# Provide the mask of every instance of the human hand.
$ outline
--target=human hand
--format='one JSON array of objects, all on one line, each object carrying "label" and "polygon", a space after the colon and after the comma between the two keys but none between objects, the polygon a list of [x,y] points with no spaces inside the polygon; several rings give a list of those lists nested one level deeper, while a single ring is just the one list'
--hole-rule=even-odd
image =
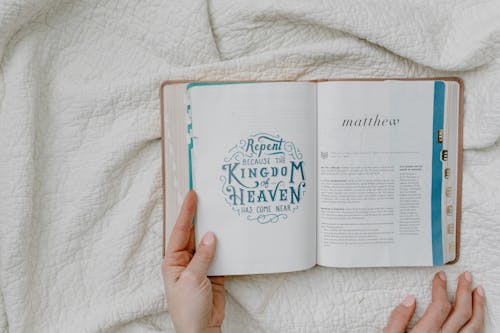
[{"label": "human hand", "polygon": [[207,277],[208,268],[214,257],[216,248],[216,240],[212,232],[205,234],[195,252],[194,227],[192,223],[196,208],[197,201],[195,192],[190,191],[186,196],[177,221],[172,230],[163,265],[163,273],[165,288],[169,311],[177,333],[219,332],[224,318],[225,302],[224,277]]},{"label": "human hand", "polygon": [[[442,271],[435,274],[432,284],[432,302],[427,308],[424,314],[416,324],[409,332],[414,333],[427,332],[431,333],[435,332],[444,333],[478,333],[483,332],[485,304],[484,289],[480,286],[472,290],[472,276],[468,271],[459,276],[456,292],[456,298],[453,306],[449,301],[447,292],[446,281],[446,274]],[[409,294],[404,301],[393,310],[390,316],[386,327],[383,333],[398,333],[405,332],[416,307],[416,302],[413,296]]]}]

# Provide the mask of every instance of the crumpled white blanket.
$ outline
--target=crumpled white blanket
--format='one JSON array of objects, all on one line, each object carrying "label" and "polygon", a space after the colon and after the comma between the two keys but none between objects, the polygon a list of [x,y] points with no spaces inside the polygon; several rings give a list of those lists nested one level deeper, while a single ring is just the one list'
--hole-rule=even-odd
[{"label": "crumpled white blanket", "polygon": [[[306,79],[352,77],[413,77],[457,75],[465,80],[465,113],[462,251],[460,263],[445,268],[452,282],[462,270],[472,270],[476,282],[485,285],[488,305],[487,332],[500,332],[500,182],[500,116],[500,3],[496,1],[376,1],[346,0],[319,1],[280,1],[51,0],[1,0],[0,5],[0,332],[149,332],[172,331],[160,275],[162,215],[159,85],[165,79]],[[418,296],[417,314],[421,314],[430,299],[430,279],[437,268],[341,269],[316,268],[298,273],[228,278],[226,319],[223,328],[229,332],[374,332],[381,329],[392,307],[409,292]]]}]

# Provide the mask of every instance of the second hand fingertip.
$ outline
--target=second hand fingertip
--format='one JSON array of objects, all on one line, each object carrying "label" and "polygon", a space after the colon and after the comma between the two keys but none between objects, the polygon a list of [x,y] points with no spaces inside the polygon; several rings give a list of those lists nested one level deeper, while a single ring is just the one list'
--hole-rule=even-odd
[{"label": "second hand fingertip", "polygon": [[408,308],[412,307],[415,303],[416,299],[415,298],[412,294],[408,294],[401,304]]},{"label": "second hand fingertip", "polygon": [[479,296],[484,297],[485,295],[485,291],[484,289],[480,284],[476,289]]},{"label": "second hand fingertip", "polygon": [[438,275],[441,280],[445,282],[446,282],[447,279],[446,274],[444,271],[440,271],[439,273],[438,271]]}]

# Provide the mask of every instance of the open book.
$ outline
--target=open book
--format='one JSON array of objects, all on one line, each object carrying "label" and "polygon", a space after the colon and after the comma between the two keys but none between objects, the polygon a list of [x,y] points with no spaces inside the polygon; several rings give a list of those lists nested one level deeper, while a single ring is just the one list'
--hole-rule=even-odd
[{"label": "open book", "polygon": [[457,77],[408,80],[347,80],[291,82],[165,82],[161,87],[165,234],[164,244],[175,221],[184,195],[191,188],[198,193],[198,207],[195,222],[195,233],[197,240],[208,231],[214,232],[218,241],[216,255],[208,275],[254,274],[302,270],[317,265],[336,267],[416,266],[434,266],[452,262],[458,258],[461,187],[462,117],[463,85]]}]

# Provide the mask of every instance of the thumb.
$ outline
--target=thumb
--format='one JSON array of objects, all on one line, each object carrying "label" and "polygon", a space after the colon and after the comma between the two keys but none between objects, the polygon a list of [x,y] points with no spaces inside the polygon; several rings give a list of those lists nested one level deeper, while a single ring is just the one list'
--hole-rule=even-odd
[{"label": "thumb", "polygon": [[210,264],[213,260],[215,255],[216,245],[215,235],[211,231],[205,234],[197,248],[195,253],[191,261],[186,268],[186,271],[188,271],[195,277],[201,281],[201,280],[207,276],[208,269]]},{"label": "thumb", "polygon": [[416,308],[415,297],[412,295],[408,295],[402,303],[400,304],[392,311],[387,324],[383,332],[386,333],[401,333],[405,332],[410,320],[414,313]]}]

